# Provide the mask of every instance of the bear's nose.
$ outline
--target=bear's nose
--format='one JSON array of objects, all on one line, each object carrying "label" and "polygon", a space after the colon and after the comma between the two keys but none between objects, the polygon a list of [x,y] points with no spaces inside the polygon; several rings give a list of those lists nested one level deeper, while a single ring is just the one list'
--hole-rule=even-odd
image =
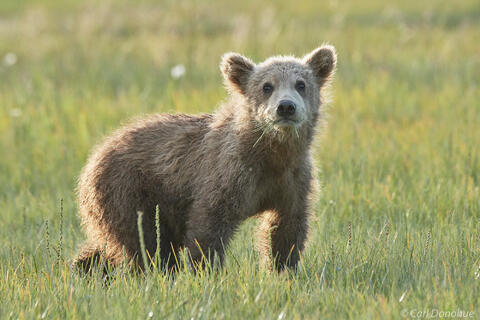
[{"label": "bear's nose", "polygon": [[295,114],[296,106],[294,102],[290,100],[281,100],[277,108],[277,114],[281,117],[287,117],[291,116]]}]

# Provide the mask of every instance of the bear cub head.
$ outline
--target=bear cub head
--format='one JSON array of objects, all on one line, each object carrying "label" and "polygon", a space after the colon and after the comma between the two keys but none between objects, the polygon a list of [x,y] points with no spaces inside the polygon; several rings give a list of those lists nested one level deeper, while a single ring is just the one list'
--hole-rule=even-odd
[{"label": "bear cub head", "polygon": [[306,127],[314,127],[320,111],[321,100],[320,89],[326,84],[333,74],[336,66],[336,54],[333,46],[325,45],[314,50],[302,58],[280,56],[272,57],[261,63],[256,64],[249,59],[237,53],[228,53],[223,56],[220,67],[224,77],[226,86],[229,93],[244,102],[235,112],[244,114],[243,119],[247,118],[254,121],[255,127],[264,131],[272,132],[282,135],[295,132],[296,136]]}]

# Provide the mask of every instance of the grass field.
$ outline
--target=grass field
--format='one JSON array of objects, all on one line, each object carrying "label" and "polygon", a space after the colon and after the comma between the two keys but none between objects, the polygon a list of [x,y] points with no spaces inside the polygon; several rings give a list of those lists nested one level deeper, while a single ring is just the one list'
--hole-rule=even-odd
[{"label": "grass field", "polygon": [[[269,4],[259,1],[119,1],[1,0],[0,13],[0,318],[45,318],[176,319],[180,318],[211,319],[425,318],[437,312],[472,312],[472,318],[480,317],[480,3],[476,0],[389,1],[276,1]],[[83,237],[76,214],[75,181],[91,147],[106,134],[134,115],[157,112],[210,112],[226,97],[218,67],[220,56],[226,51],[238,51],[260,61],[274,54],[303,55],[326,41],[336,46],[339,56],[338,70],[332,90],[329,125],[315,152],[322,187],[311,224],[311,237],[297,273],[270,274],[259,269],[254,243],[255,220],[245,224],[230,245],[223,271],[196,276],[184,271],[171,280],[158,271],[141,277],[122,273],[106,288],[98,276],[87,281],[69,270],[68,262]],[[182,64],[187,72],[180,78],[171,77],[171,68]]]}]

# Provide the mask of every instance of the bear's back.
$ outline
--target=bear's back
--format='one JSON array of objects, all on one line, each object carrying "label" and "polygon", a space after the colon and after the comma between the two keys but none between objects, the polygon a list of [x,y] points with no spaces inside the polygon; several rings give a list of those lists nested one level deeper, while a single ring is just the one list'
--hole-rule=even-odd
[{"label": "bear's back", "polygon": [[114,132],[95,148],[80,176],[78,187],[78,196],[79,206],[90,212],[94,211],[101,215],[99,207],[116,207],[126,199],[131,199],[135,193],[142,194],[146,190],[165,190],[186,192],[185,188],[191,178],[192,165],[200,155],[196,155],[195,146],[199,145],[208,131],[213,116],[207,114],[195,116],[182,114],[166,115],[160,114],[137,119]]}]

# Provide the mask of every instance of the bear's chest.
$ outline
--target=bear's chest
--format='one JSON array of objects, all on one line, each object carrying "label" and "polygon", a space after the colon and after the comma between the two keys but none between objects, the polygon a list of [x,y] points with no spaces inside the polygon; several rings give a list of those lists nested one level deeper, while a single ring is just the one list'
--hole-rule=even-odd
[{"label": "bear's chest", "polygon": [[287,171],[280,173],[266,172],[260,167],[256,168],[252,166],[247,168],[247,172],[243,173],[248,177],[242,181],[246,184],[236,190],[239,190],[233,198],[232,196],[232,205],[241,212],[241,215],[247,218],[254,216],[266,210],[272,209],[277,201],[283,201],[287,199],[291,193],[290,189],[295,185],[295,177],[291,171]]}]

